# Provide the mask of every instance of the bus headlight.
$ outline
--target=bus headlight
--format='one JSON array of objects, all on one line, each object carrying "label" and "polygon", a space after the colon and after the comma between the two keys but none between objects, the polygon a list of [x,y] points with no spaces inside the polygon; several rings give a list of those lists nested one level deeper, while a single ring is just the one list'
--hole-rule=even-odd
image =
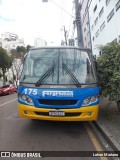
[{"label": "bus headlight", "polygon": [[82,106],[87,106],[93,103],[94,103],[99,100],[99,95],[94,95],[96,96],[92,96],[85,99],[84,100],[82,104]]},{"label": "bus headlight", "polygon": [[30,105],[34,105],[34,103],[32,99],[32,98],[27,95],[21,94],[18,95],[18,96],[20,100]]}]

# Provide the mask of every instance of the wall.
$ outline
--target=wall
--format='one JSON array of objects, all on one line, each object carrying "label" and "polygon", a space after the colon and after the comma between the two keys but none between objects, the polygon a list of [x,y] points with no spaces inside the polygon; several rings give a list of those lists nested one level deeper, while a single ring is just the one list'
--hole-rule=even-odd
[{"label": "wall", "polygon": [[[120,7],[116,12],[116,8],[115,6],[119,0],[110,0],[109,4],[106,7],[106,1],[102,0],[91,0],[93,1],[89,1],[90,6],[89,9],[90,20],[91,36],[92,46],[93,50],[93,54],[98,56],[100,52],[98,48],[99,45],[104,45],[110,42],[111,42],[117,38],[117,41],[119,41],[120,31]],[[113,9],[114,9],[114,14],[113,16],[109,21],[108,23],[107,18],[109,14],[112,10]],[[103,7],[104,7],[104,11],[100,18],[99,14],[102,8]],[[100,31],[100,26],[104,23],[102,22],[105,22],[105,26],[102,31],[101,29]],[[97,4],[97,8],[95,12],[93,11],[95,7],[96,3]],[[98,16],[98,21],[95,26],[95,20]],[[97,32],[98,30],[98,35],[96,34]]]}]

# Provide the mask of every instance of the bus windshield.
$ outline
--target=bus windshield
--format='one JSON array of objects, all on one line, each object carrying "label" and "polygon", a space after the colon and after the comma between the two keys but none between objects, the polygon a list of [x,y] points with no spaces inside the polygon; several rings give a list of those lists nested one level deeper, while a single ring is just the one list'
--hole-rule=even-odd
[{"label": "bus windshield", "polygon": [[38,49],[31,49],[27,55],[26,55],[23,67],[23,69],[21,77],[20,82],[25,83],[33,83],[37,86],[48,84],[59,85],[57,84],[65,85],[70,84],[68,85],[85,84],[96,83],[96,78],[94,70],[91,59],[88,52],[83,50],[72,48],[40,48]]}]

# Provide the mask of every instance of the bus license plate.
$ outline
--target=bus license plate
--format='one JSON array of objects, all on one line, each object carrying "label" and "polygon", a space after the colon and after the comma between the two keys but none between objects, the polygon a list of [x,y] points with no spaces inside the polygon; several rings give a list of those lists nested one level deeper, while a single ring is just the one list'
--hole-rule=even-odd
[{"label": "bus license plate", "polygon": [[63,111],[49,111],[49,116],[65,116],[65,112]]}]

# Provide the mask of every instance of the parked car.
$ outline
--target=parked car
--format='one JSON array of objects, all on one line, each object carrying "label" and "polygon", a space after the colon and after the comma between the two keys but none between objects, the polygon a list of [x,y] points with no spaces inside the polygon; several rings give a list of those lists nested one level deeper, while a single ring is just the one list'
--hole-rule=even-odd
[{"label": "parked car", "polygon": [[17,92],[17,87],[15,85],[11,84],[9,85],[5,85],[1,87],[0,88],[0,95],[4,95],[14,93],[12,92]]}]

